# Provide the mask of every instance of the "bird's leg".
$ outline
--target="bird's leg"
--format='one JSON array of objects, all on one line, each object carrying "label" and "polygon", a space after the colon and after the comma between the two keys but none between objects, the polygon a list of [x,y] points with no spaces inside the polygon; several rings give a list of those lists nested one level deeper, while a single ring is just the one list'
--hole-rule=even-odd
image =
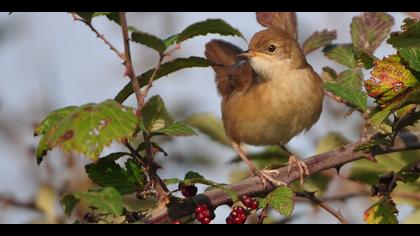
[{"label": "bird's leg", "polygon": [[305,162],[288,150],[285,146],[281,146],[281,148],[289,154],[288,169],[288,174],[290,174],[293,167],[293,165],[297,165],[299,169],[300,175],[300,186],[301,190],[303,188],[304,180],[304,176],[308,176],[309,174],[308,166],[307,166]]},{"label": "bird's leg", "polygon": [[232,141],[232,146],[237,153],[240,157],[247,165],[249,167],[250,173],[259,177],[263,182],[264,186],[267,186],[268,181],[272,183],[277,186],[283,185],[287,185],[285,183],[274,179],[270,174],[264,171],[262,171],[258,170],[254,164],[249,160],[247,156],[238,143]]}]

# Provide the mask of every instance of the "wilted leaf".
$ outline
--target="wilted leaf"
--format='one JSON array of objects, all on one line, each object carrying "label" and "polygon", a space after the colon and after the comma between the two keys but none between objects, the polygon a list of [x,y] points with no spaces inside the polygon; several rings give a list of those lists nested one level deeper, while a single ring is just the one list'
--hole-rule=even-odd
[{"label": "wilted leaf", "polygon": [[296,13],[294,12],[257,12],[256,15],[258,23],[262,25],[263,26],[270,28],[275,28],[283,30],[289,33],[293,38],[297,39],[298,34],[297,25],[297,20]]},{"label": "wilted leaf", "polygon": [[[206,67],[210,66],[210,62],[204,58],[198,57],[191,57],[187,58],[178,58],[172,61],[164,63],[160,67],[154,78],[155,81],[169,74],[174,72],[185,68],[196,67]],[[114,100],[120,103],[122,103],[133,93],[133,89],[130,81],[117,95]],[[143,87],[147,85],[151,76],[155,70],[154,68],[137,77],[141,87]]]},{"label": "wilted leaf", "polygon": [[362,76],[360,70],[355,71],[347,70],[339,74],[337,79],[337,83],[328,82],[324,84],[325,88],[329,91],[353,105],[365,112],[367,108],[367,96],[362,90],[362,84],[361,86]]},{"label": "wilted leaf", "polygon": [[210,33],[225,35],[238,36],[244,38],[240,31],[234,28],[230,25],[224,21],[220,19],[207,19],[206,21],[198,22],[193,24],[189,26],[180,33],[176,41],[178,43],[180,43],[186,40],[194,37],[200,35],[206,35]]},{"label": "wilted leaf", "polygon": [[333,44],[326,46],[323,50],[323,51],[326,57],[338,63],[346,66],[350,68],[355,68],[357,67],[357,63],[354,51],[353,50],[353,46],[350,44]]},{"label": "wilted leaf", "polygon": [[312,34],[308,39],[306,39],[302,46],[303,52],[306,55],[318,49],[326,46],[332,43],[332,41],[336,39],[337,35],[337,34],[335,30],[331,31],[326,30],[320,31],[322,32],[317,31]]},{"label": "wilted leaf", "polygon": [[338,76],[335,70],[329,67],[323,67],[321,76],[324,82],[336,82]]},{"label": "wilted leaf", "polygon": [[372,55],[382,42],[388,35],[394,23],[393,17],[386,13],[380,12],[366,12],[361,15],[353,17],[351,25],[351,36],[354,48],[357,53],[362,52]]},{"label": "wilted leaf", "polygon": [[[66,153],[72,152],[79,153],[92,160],[96,160],[104,147],[109,145],[113,141],[121,141],[131,138],[138,126],[138,120],[132,108],[124,106],[112,100],[107,100],[98,104],[91,103],[79,107],[66,110],[69,114],[60,116],[55,115],[49,116],[41,124],[42,127],[49,127],[47,134],[45,128],[40,131],[44,135],[39,144],[37,152],[37,160],[39,164],[47,151],[55,147],[60,147]],[[56,118],[61,116],[61,120]]]},{"label": "wilted leaf", "polygon": [[286,186],[280,186],[274,190],[263,199],[261,200],[259,204],[261,209],[268,205],[282,215],[286,217],[291,216],[292,213],[294,209],[294,194],[292,190]]},{"label": "wilted leaf", "polygon": [[225,133],[221,119],[218,118],[211,114],[197,114],[191,116],[184,121],[187,124],[197,129],[201,132],[207,135],[212,139],[222,144],[230,147],[230,142],[226,136]]},{"label": "wilted leaf", "polygon": [[397,214],[398,212],[394,202],[389,198],[385,197],[379,201],[372,206],[364,212],[364,221],[369,224],[398,224]]},{"label": "wilted leaf", "polygon": [[140,30],[133,30],[131,34],[131,40],[137,43],[138,43],[142,44],[146,46],[154,49],[160,53],[163,53],[166,49],[167,47],[164,42],[159,38],[158,37],[148,33],[139,31]]},{"label": "wilted leaf", "polygon": [[95,163],[90,164],[85,166],[86,172],[91,180],[95,183],[102,187],[107,187],[109,186],[114,188],[122,195],[126,194],[130,194],[142,189],[146,182],[146,176],[138,165],[131,160],[126,161],[126,169],[124,169],[119,165],[112,159],[105,158],[101,158]]},{"label": "wilted leaf", "polygon": [[74,208],[76,201],[82,201],[86,202],[89,206],[97,211],[102,214],[111,214],[115,216],[120,216],[123,212],[123,204],[122,197],[117,190],[111,187],[107,187],[105,188],[97,189],[86,192],[81,192],[69,193],[65,195],[62,199],[62,203],[65,207],[65,211],[69,214]]}]

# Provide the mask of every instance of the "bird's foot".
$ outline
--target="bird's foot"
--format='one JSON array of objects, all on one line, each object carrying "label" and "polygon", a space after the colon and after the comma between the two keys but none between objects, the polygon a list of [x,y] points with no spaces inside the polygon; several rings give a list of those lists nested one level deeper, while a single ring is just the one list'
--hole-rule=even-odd
[{"label": "bird's foot", "polygon": [[293,166],[293,165],[297,165],[299,169],[300,175],[300,187],[302,190],[304,182],[304,177],[309,175],[309,172],[308,167],[305,162],[301,160],[297,157],[295,155],[291,155],[288,162],[288,174],[290,174],[292,170]]},{"label": "bird's foot", "polygon": [[282,185],[287,186],[287,184],[281,181],[277,180],[270,175],[271,171],[269,170],[263,170],[261,171],[257,169],[252,169],[251,172],[253,175],[258,176],[262,181],[265,188],[269,183],[270,183],[276,186],[280,186]]}]

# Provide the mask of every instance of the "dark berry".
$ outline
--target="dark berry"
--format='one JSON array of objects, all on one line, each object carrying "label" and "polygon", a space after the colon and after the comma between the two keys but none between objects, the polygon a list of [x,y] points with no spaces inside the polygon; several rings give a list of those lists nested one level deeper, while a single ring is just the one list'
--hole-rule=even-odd
[{"label": "dark berry", "polygon": [[179,220],[172,220],[171,224],[181,224],[183,223]]},{"label": "dark berry", "polygon": [[239,214],[244,213],[246,213],[246,210],[241,206],[235,206],[234,208],[233,206],[232,212],[235,212]]},{"label": "dark berry", "polygon": [[233,219],[230,215],[226,218],[226,223],[229,224],[234,224]]},{"label": "dark berry", "polygon": [[195,212],[196,214],[200,213],[206,210],[208,210],[208,206],[205,204],[200,204],[196,207]]},{"label": "dark berry", "polygon": [[253,200],[252,198],[246,195],[245,195],[241,197],[241,202],[245,205],[243,206],[249,207]]},{"label": "dark berry", "polygon": [[211,221],[211,219],[206,217],[207,218],[205,218],[200,222],[203,224],[209,224]]},{"label": "dark berry", "polygon": [[187,186],[181,185],[180,187],[182,195],[187,198],[189,198],[194,197],[197,193],[198,190],[196,186],[192,185]]},{"label": "dark berry", "polygon": [[212,212],[209,210],[205,210],[201,212],[206,218],[210,218],[212,216]]},{"label": "dark berry", "polygon": [[235,224],[244,224],[245,220],[244,222],[243,218],[239,217],[236,217],[232,219],[234,225]]},{"label": "dark berry", "polygon": [[252,202],[249,207],[250,208],[253,210],[257,209],[259,205],[258,201],[256,200],[252,201]]},{"label": "dark berry", "polygon": [[196,214],[195,217],[198,221],[202,222],[206,217],[203,213],[199,212],[201,213]]}]

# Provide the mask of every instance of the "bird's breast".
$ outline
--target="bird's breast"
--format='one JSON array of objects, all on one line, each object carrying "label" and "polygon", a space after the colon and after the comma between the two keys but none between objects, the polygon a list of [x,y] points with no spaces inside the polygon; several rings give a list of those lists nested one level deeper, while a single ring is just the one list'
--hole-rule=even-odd
[{"label": "bird's breast", "polygon": [[228,136],[233,140],[237,142],[242,142],[253,145],[285,145],[289,140],[303,131],[310,128],[319,118],[322,109],[323,91],[321,81],[316,73],[310,69],[302,69],[286,75],[282,79],[271,80],[258,84],[254,85],[246,91],[235,93],[228,97],[224,97],[222,103],[222,111],[224,127]]}]

